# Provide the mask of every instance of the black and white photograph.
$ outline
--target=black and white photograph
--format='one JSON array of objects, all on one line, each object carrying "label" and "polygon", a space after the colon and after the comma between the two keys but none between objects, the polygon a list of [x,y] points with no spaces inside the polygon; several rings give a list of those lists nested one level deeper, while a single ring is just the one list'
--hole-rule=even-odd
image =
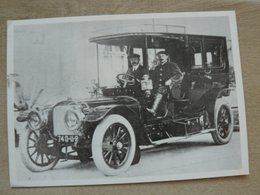
[{"label": "black and white photograph", "polygon": [[193,12],[89,16],[7,21],[7,64],[8,138],[10,186],[18,187],[81,185],[97,185],[127,183],[157,182],[242,175],[249,175],[247,134],[244,96],[235,11],[220,11],[216,12]]}]

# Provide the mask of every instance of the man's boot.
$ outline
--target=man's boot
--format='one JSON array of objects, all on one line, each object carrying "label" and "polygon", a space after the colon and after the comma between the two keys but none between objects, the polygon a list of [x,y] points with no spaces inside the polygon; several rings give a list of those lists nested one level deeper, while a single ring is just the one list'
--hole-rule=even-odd
[{"label": "man's boot", "polygon": [[159,93],[158,93],[155,98],[153,105],[151,109],[147,108],[146,108],[148,112],[149,112],[155,116],[156,116],[156,112],[159,106],[159,104],[160,104],[163,97],[163,95]]}]

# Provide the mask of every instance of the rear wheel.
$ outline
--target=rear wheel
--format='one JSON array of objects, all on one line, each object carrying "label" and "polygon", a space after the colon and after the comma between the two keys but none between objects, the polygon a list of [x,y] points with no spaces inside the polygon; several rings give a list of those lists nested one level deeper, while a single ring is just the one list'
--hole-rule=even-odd
[{"label": "rear wheel", "polygon": [[214,142],[219,145],[226,144],[229,142],[232,136],[233,132],[233,119],[232,112],[228,104],[222,103],[216,107],[215,114],[215,124],[216,130],[211,133],[213,138]]},{"label": "rear wheel", "polygon": [[95,164],[99,170],[100,170],[106,175],[117,175],[122,173],[128,170],[134,160],[136,148],[136,140],[134,131],[130,123],[123,117],[119,115],[113,114],[115,115],[110,115],[105,118],[96,128],[93,136],[92,145],[92,153]]}]

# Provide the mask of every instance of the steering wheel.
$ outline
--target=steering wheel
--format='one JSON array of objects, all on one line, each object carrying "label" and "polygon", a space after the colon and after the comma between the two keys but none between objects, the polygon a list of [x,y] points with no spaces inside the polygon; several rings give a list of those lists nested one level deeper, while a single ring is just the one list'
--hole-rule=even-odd
[{"label": "steering wheel", "polygon": [[133,76],[128,74],[118,74],[116,77],[117,81],[120,85],[121,87],[126,88],[127,85],[135,85],[136,82],[141,82]]}]

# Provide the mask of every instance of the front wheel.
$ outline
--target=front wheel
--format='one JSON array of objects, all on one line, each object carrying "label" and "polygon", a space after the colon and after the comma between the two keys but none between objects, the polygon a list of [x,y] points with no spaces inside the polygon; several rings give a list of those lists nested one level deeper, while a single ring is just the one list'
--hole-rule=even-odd
[{"label": "front wheel", "polygon": [[136,144],[136,140],[134,131],[131,124],[123,117],[119,115],[114,114],[106,117],[96,128],[93,136],[92,145],[92,153],[95,164],[99,170],[100,170],[106,175],[117,175],[122,173],[129,169],[133,161],[135,156]]},{"label": "front wheel", "polygon": [[49,135],[47,134],[40,133],[40,131],[34,131],[28,128],[27,127],[23,133],[22,133],[20,141],[20,152],[22,160],[25,166],[30,170],[34,172],[38,172],[45,171],[51,169],[55,166],[59,159],[58,156],[58,151],[53,140],[49,138]]},{"label": "front wheel", "polygon": [[225,103],[220,103],[217,107],[216,105],[215,114],[215,126],[216,130],[212,132],[211,132],[214,142],[219,145],[226,144],[229,142],[232,136],[233,132],[233,117],[232,112],[229,105]]}]

